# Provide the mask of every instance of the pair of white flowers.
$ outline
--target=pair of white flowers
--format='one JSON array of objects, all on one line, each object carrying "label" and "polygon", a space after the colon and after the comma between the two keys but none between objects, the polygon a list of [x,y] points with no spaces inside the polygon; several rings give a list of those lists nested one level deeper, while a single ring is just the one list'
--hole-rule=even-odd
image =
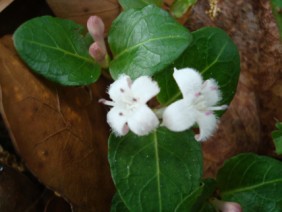
[{"label": "pair of white flowers", "polygon": [[[212,111],[226,109],[227,105],[215,106],[221,99],[221,94],[215,79],[210,79],[203,81],[202,77],[196,70],[189,68],[185,68],[180,70],[174,69],[173,75],[182,94],[183,98],[171,104],[163,110],[161,125],[166,127],[172,131],[180,132],[190,128],[196,123],[198,124],[200,131],[194,138],[198,141],[203,141],[212,135],[216,128],[217,124],[217,118]],[[157,83],[147,76],[142,76],[133,81],[126,75],[121,75],[114,83],[110,85],[108,92],[112,102],[101,98],[100,102],[113,107],[107,114],[107,121],[115,133],[121,136],[127,134],[129,130],[140,136],[146,135],[159,126],[160,122],[156,114],[148,107],[146,103],[161,91]]]}]

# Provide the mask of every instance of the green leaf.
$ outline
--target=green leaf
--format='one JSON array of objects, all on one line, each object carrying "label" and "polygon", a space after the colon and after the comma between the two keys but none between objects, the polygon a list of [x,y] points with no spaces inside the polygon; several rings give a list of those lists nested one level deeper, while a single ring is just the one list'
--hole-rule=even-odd
[{"label": "green leaf", "polygon": [[209,201],[210,198],[213,197],[213,193],[215,192],[217,183],[216,182],[214,179],[205,179],[203,182],[203,187],[202,192],[200,196],[197,200],[197,201],[193,206],[192,210],[190,211],[205,212],[214,212],[216,211],[212,205]]},{"label": "green leaf", "polygon": [[123,137],[116,137],[112,134],[109,140],[109,159],[112,176],[118,192],[122,200],[130,211],[173,211],[189,200],[194,201],[195,195],[200,186],[202,171],[202,161],[201,148],[199,143],[195,141],[193,133],[189,131],[178,133],[174,133],[164,128],[160,128],[154,132],[146,136],[140,137],[131,133]]},{"label": "green leaf", "polygon": [[217,179],[221,197],[226,201],[238,202],[242,207],[244,212],[253,212],[257,211],[268,212],[278,212],[282,211],[282,164],[281,162],[266,156],[260,156],[250,153],[245,153],[234,157],[227,161],[222,168],[218,171]]},{"label": "green leaf", "polygon": [[128,208],[126,206],[120,197],[118,193],[116,193],[113,198],[112,200],[111,211],[112,212],[129,212]]},{"label": "green leaf", "polygon": [[213,78],[217,81],[222,93],[222,99],[221,104],[229,104],[235,93],[239,77],[240,67],[240,60],[238,51],[236,46],[227,34],[222,30],[218,28],[206,27],[192,33],[193,37],[193,41],[180,57],[176,60],[174,64],[161,73],[155,76],[155,78],[161,88],[161,91],[158,96],[159,102],[165,105],[169,104],[183,97],[172,75],[173,73],[173,67],[179,69],[188,67],[196,69],[203,75],[204,79]]},{"label": "green leaf", "polygon": [[129,0],[119,0],[119,2],[123,8],[125,10],[133,8],[134,9],[139,9],[151,4],[158,5],[156,6],[161,6],[162,2],[162,0],[133,0],[135,1]]},{"label": "green leaf", "polygon": [[181,204],[178,204],[177,209],[176,207],[174,211],[179,212],[189,211],[193,211],[192,209],[194,205],[197,201],[197,200],[200,196],[203,191],[203,186],[199,186],[197,189],[190,193],[190,195],[189,195],[183,200]]},{"label": "green leaf", "polygon": [[276,128],[278,129],[272,132],[272,136],[275,146],[275,150],[277,154],[282,154],[282,122],[278,123],[276,123]]},{"label": "green leaf", "polygon": [[120,74],[124,73],[128,75],[133,79],[143,75],[147,75],[151,76],[158,72],[159,72],[171,63],[184,51],[192,39],[191,35],[188,30],[178,23],[165,11],[153,5],[149,5],[141,10],[137,10],[131,9],[124,12],[114,21],[110,30],[108,39],[110,47],[113,53],[114,57],[110,64],[110,72],[115,80]]},{"label": "green leaf", "polygon": [[20,26],[16,31],[14,35],[14,44],[20,56],[28,65],[32,69],[37,73],[52,81],[65,85],[84,85],[92,83],[96,81],[100,74],[100,68],[88,54],[88,48],[92,41],[91,41],[82,35],[84,30],[82,26],[70,21],[48,16],[42,16],[44,17],[34,18]]},{"label": "green leaf", "polygon": [[282,37],[282,1],[280,0],[271,0],[272,12],[276,20],[280,35],[281,39]]},{"label": "green leaf", "polygon": [[175,0],[172,6],[171,11],[172,15],[178,18],[182,17],[185,13],[186,12],[198,1],[196,0]]}]

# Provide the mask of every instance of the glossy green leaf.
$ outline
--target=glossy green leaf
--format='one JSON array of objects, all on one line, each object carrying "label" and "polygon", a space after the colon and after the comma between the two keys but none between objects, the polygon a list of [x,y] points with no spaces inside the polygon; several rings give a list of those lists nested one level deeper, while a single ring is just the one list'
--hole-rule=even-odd
[{"label": "glossy green leaf", "polygon": [[16,31],[14,35],[14,42],[16,49],[21,57],[33,71],[55,82],[65,85],[84,85],[92,83],[96,81],[100,74],[100,68],[88,54],[88,47],[92,41],[88,39],[82,34],[84,30],[82,26],[70,21],[48,16],[42,16],[44,17],[34,18],[20,26]]},{"label": "glossy green leaf", "polygon": [[240,67],[240,60],[238,51],[236,46],[227,34],[222,30],[218,28],[206,27],[192,33],[193,37],[193,41],[180,57],[176,60],[174,64],[155,77],[161,87],[161,91],[158,96],[158,99],[162,104],[167,105],[183,97],[172,75],[174,66],[178,69],[189,67],[196,69],[203,75],[204,79],[213,78],[217,81],[222,93],[223,100],[222,98],[221,104],[229,104],[235,94],[239,77]]},{"label": "glossy green leaf", "polygon": [[256,155],[251,153],[245,153],[234,157],[227,161],[219,171],[217,179],[221,197],[226,201],[238,202],[242,207],[244,212],[254,212],[258,211],[265,212],[282,212],[282,163],[279,161],[269,157]]},{"label": "glossy green leaf", "polygon": [[196,0],[175,0],[172,6],[171,11],[172,15],[178,18],[182,17],[185,13],[186,12],[198,1]]},{"label": "glossy green leaf", "polygon": [[120,74],[124,73],[130,76],[134,79],[142,75],[147,75],[151,76],[158,72],[159,72],[171,63],[184,51],[192,39],[191,35],[188,30],[177,22],[165,11],[153,5],[149,5],[141,10],[137,10],[131,9],[124,12],[114,21],[110,30],[108,41],[114,57],[110,64],[110,73],[115,80]]},{"label": "glossy green leaf", "polygon": [[277,154],[282,154],[282,122],[278,123],[276,123],[276,128],[278,129],[272,132],[272,136],[275,146],[275,150]]},{"label": "glossy green leaf", "polygon": [[280,0],[271,0],[272,12],[276,20],[280,35],[281,39],[282,37],[282,1]]},{"label": "glossy green leaf", "polygon": [[109,159],[112,176],[118,192],[122,200],[130,211],[173,211],[181,207],[185,202],[189,205],[189,200],[194,201],[196,193],[200,186],[202,171],[202,161],[201,148],[199,143],[195,141],[193,133],[189,131],[178,133],[174,133],[164,128],[160,128],[148,135],[140,137],[131,133],[123,137],[117,137],[111,135],[109,141]]},{"label": "glossy green leaf", "polygon": [[126,206],[120,197],[118,193],[116,193],[113,198],[112,200],[111,211],[112,212],[129,212],[128,208]]},{"label": "glossy green leaf", "polygon": [[156,4],[154,5],[160,6],[162,4],[162,0],[133,0],[135,1],[131,0],[119,0],[119,2],[123,8],[125,10],[133,8],[135,9],[139,9],[151,4]]}]

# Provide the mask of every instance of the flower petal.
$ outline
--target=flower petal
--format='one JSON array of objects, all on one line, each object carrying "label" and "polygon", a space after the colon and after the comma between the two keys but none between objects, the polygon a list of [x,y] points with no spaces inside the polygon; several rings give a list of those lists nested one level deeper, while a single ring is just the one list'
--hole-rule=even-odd
[{"label": "flower petal", "polygon": [[214,132],[216,129],[217,125],[217,121],[216,116],[210,111],[206,111],[208,112],[197,112],[196,121],[198,123],[200,131],[200,134],[195,135],[195,139],[198,141],[204,141],[208,139]]},{"label": "flower petal", "polygon": [[149,134],[150,132],[158,126],[159,122],[158,118],[156,116],[152,110],[146,105],[144,105],[140,107],[128,118],[128,125],[131,131],[140,136]]},{"label": "flower petal", "polygon": [[157,95],[160,91],[160,89],[157,83],[158,82],[153,81],[150,77],[146,76],[141,76],[134,81],[131,87],[133,97],[137,99],[141,103],[145,103],[153,97]]},{"label": "flower petal", "polygon": [[183,131],[188,129],[195,123],[196,119],[196,115],[197,111],[184,99],[181,99],[168,106],[164,111],[163,116],[163,121],[162,125],[166,126],[169,129],[176,132]]},{"label": "flower petal", "polygon": [[127,122],[126,111],[125,111],[118,107],[114,107],[108,112],[107,117],[107,121],[111,128],[113,129],[114,133],[120,136],[127,134],[129,130],[128,127]]},{"label": "flower petal", "polygon": [[122,98],[123,100],[125,96],[129,95],[130,92],[131,94],[130,88],[131,84],[131,80],[129,76],[125,75],[121,75],[115,82],[110,85],[108,92],[111,99],[115,102],[122,102]]},{"label": "flower petal", "polygon": [[216,81],[213,79],[209,79],[205,81],[202,88],[202,93],[204,96],[207,106],[213,106],[217,104],[221,99],[221,93],[219,89],[218,90],[218,85]]},{"label": "flower petal", "polygon": [[200,92],[203,81],[202,76],[195,70],[191,68],[186,68],[178,70],[175,67],[174,71],[173,76],[176,81],[181,92],[183,96],[183,98],[189,99],[199,92]]}]

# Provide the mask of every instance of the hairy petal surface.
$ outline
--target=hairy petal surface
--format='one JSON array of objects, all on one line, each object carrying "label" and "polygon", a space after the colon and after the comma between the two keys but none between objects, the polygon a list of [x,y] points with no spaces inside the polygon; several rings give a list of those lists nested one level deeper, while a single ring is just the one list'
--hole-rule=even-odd
[{"label": "hairy petal surface", "polygon": [[204,141],[208,139],[214,132],[216,129],[217,125],[217,121],[216,116],[211,112],[213,111],[201,112],[198,111],[196,117],[196,122],[198,123],[200,131],[200,134],[195,135],[195,139],[198,141]]},{"label": "hairy petal surface", "polygon": [[196,120],[196,116],[197,112],[185,99],[181,99],[168,106],[165,110],[163,114],[163,122],[162,124],[172,131],[180,132],[188,129],[194,124]]},{"label": "hairy petal surface", "polygon": [[113,130],[116,135],[121,136],[127,134],[129,130],[127,124],[126,111],[123,109],[119,107],[114,107],[108,112],[107,117],[107,121],[110,126]]},{"label": "hairy petal surface", "polygon": [[218,86],[217,82],[213,79],[209,79],[205,81],[203,85],[202,91],[201,91],[204,96],[207,106],[213,106],[217,104],[221,99],[221,93],[218,87]]},{"label": "hairy petal surface", "polygon": [[160,91],[158,84],[149,77],[147,76],[141,76],[134,81],[131,87],[131,90],[134,97],[138,97],[138,99],[141,103],[145,103],[153,97],[157,95]]},{"label": "hairy petal surface", "polygon": [[130,78],[126,75],[121,75],[115,82],[110,85],[108,92],[111,99],[115,102],[121,102],[125,95],[129,94],[131,92],[130,89],[131,83],[132,83]]},{"label": "hairy petal surface", "polygon": [[186,68],[178,70],[175,67],[174,71],[173,76],[176,81],[179,88],[183,96],[183,98],[189,99],[195,95],[195,93],[200,92],[202,86],[203,80],[201,75],[195,70],[191,68]]},{"label": "hairy petal surface", "polygon": [[150,131],[151,131],[159,125],[159,121],[158,119],[152,110],[146,105],[142,105],[129,117],[128,121],[128,125],[130,129],[131,130],[136,134],[140,136],[146,135],[150,133]]}]

